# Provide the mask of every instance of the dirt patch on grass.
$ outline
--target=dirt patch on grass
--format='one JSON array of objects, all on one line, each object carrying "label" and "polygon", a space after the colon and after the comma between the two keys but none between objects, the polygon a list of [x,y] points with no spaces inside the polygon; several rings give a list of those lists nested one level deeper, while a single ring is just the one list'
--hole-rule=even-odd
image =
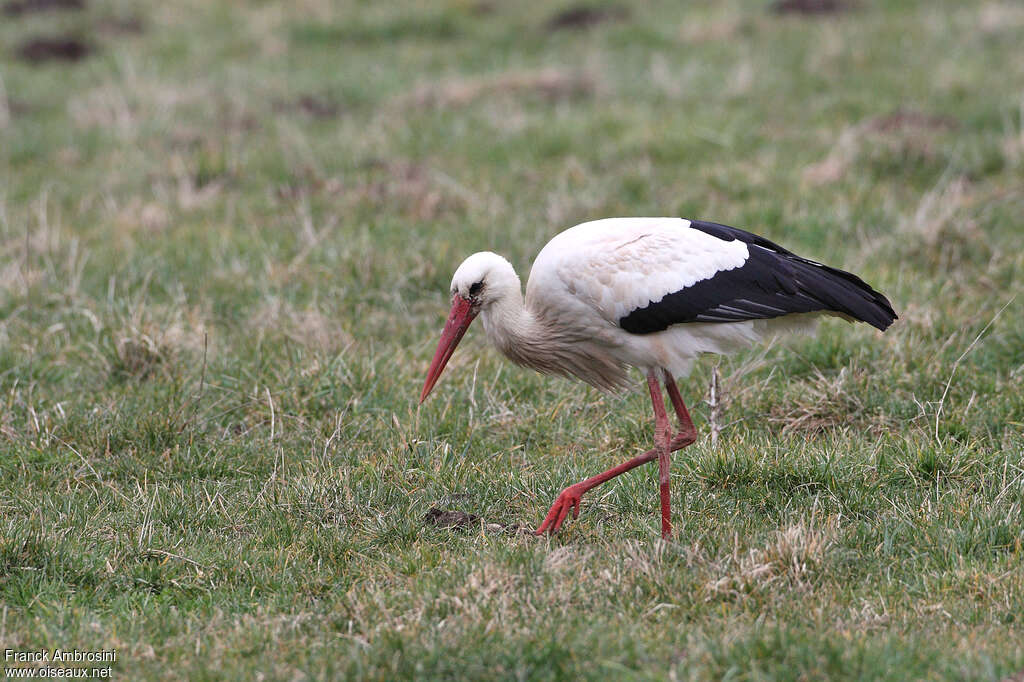
[{"label": "dirt patch on grass", "polygon": [[477,2],[473,3],[469,10],[472,14],[480,16],[485,16],[493,14],[498,9],[498,3],[491,0],[480,0]]},{"label": "dirt patch on grass", "polygon": [[951,116],[929,113],[913,110],[898,109],[890,114],[877,116],[869,119],[865,122],[866,130],[884,133],[920,130],[932,131],[953,130],[957,129],[961,123],[957,119]]},{"label": "dirt patch on grass", "polygon": [[31,108],[23,102],[6,97],[4,92],[0,89],[0,131],[8,126],[13,118],[26,114],[31,112]]},{"label": "dirt patch on grass", "polygon": [[326,96],[309,94],[305,94],[291,101],[279,101],[274,105],[274,109],[279,112],[296,111],[318,120],[324,120],[338,118],[343,112],[343,108],[338,102]]},{"label": "dirt patch on grass", "polygon": [[79,10],[84,9],[86,5],[85,0],[10,0],[3,5],[2,14],[9,16],[18,16],[49,11],[56,11]]},{"label": "dirt patch on grass", "polygon": [[479,524],[480,517],[476,515],[456,510],[444,510],[436,507],[432,508],[424,515],[423,520],[425,524],[445,528],[466,528],[475,526]]},{"label": "dirt patch on grass", "polygon": [[[476,528],[481,527],[481,517],[476,515],[458,510],[447,510],[436,507],[432,507],[423,517],[424,524],[443,528],[461,529]],[[513,524],[507,524],[483,521],[483,529],[490,533],[514,533],[532,535],[530,529]]]},{"label": "dirt patch on grass", "polygon": [[7,97],[6,104],[7,113],[13,117],[17,117],[29,115],[35,112],[36,108],[27,102],[18,99]]},{"label": "dirt patch on grass", "polygon": [[96,28],[99,32],[109,36],[117,36],[140,35],[145,32],[145,26],[141,18],[133,16],[125,17],[109,17],[101,20],[96,24]]},{"label": "dirt patch on grass", "polygon": [[847,12],[857,8],[859,3],[850,0],[777,0],[771,6],[771,12],[778,14],[823,15]]},{"label": "dirt patch on grass", "polygon": [[39,37],[31,39],[21,44],[17,50],[17,56],[23,61],[34,64],[43,63],[49,61],[56,61],[75,62],[80,61],[94,52],[93,46],[79,37],[68,35],[51,37]]},{"label": "dirt patch on grass", "polygon": [[552,16],[545,24],[546,29],[550,32],[569,29],[585,29],[603,23],[623,21],[629,18],[630,14],[626,7],[617,5],[603,6],[575,5],[559,12]]},{"label": "dirt patch on grass", "polygon": [[311,95],[306,95],[299,98],[296,104],[300,110],[314,118],[320,119],[335,118],[340,114],[342,110],[340,105],[336,102],[325,97],[319,97]]},{"label": "dirt patch on grass", "polygon": [[451,108],[466,106],[482,98],[502,95],[521,96],[536,96],[550,101],[592,95],[597,85],[592,77],[583,73],[550,68],[536,71],[514,71],[479,77],[454,79],[421,85],[402,98],[401,103],[418,107]]}]

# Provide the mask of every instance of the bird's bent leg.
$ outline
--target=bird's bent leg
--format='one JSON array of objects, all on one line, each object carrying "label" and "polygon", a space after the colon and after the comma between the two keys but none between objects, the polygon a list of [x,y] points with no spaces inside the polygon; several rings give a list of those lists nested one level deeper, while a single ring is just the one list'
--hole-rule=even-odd
[{"label": "bird's bent leg", "polygon": [[662,538],[666,540],[671,537],[670,504],[670,464],[669,455],[672,438],[670,432],[669,422],[661,392],[661,388],[656,370],[652,370],[648,375],[647,380],[655,416],[655,440],[656,450],[659,462],[659,481],[662,523]]},{"label": "bird's bent leg", "polygon": [[546,531],[553,533],[558,531],[571,509],[573,513],[573,518],[578,518],[581,496],[591,489],[619,475],[636,467],[651,461],[658,456],[658,449],[652,449],[624,463],[593,477],[564,489],[551,507],[549,512],[540,526],[535,530],[535,535],[540,535]]},{"label": "bird's bent leg", "polygon": [[670,374],[666,373],[665,385],[680,424],[680,430],[672,439],[670,450],[675,451],[691,445],[696,441],[697,433],[685,404],[673,378]]},{"label": "bird's bent leg", "polygon": [[[655,459],[659,460],[659,474],[664,470],[663,521],[663,533],[669,521],[668,474],[668,453],[681,449],[693,443],[696,439],[696,431],[689,414],[672,377],[666,373],[665,378],[666,387],[680,424],[680,431],[673,437],[669,438],[670,431],[667,416],[655,374],[651,400],[654,401],[657,421],[658,408],[660,404],[662,416],[660,431],[656,433],[656,444],[664,443],[665,456],[663,465],[658,446],[622,464],[593,477],[564,489],[553,504],[541,525],[536,529],[535,534],[539,535],[545,532],[557,532],[571,511],[574,518],[578,518],[581,498],[584,493],[621,474]],[[648,384],[651,389],[652,376],[648,375]]]}]

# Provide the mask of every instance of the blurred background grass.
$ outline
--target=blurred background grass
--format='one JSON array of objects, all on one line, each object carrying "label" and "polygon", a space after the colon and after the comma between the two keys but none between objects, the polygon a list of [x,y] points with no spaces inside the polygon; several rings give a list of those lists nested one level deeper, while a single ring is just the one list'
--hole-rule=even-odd
[{"label": "blurred background grass", "polygon": [[[118,672],[147,677],[515,677],[996,679],[1021,668],[1024,339],[1021,292],[1024,183],[1024,8],[1018,3],[869,1],[516,3],[124,2],[97,0],[6,0],[0,12],[0,637],[5,647],[119,648]],[[465,255],[484,248],[507,255],[523,274],[548,238],[578,221],[616,215],[679,215],[734,224],[861,275],[891,298],[902,319],[886,335],[829,321],[817,337],[723,361],[718,441],[703,441],[675,461],[678,542],[658,543],[654,471],[639,471],[585,499],[582,517],[550,542],[514,532],[537,524],[560,489],[646,448],[650,427],[642,393],[615,398],[508,366],[472,332],[431,401],[419,412],[414,402],[445,311],[449,275]],[[683,387],[706,431],[709,360]],[[424,514],[434,506],[473,515],[466,530],[435,528]]]}]

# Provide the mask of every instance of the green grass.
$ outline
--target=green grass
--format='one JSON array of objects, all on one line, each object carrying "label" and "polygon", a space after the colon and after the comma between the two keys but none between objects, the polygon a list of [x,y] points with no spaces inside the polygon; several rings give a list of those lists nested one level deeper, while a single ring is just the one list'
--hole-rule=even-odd
[{"label": "green grass", "polygon": [[[549,19],[567,3],[170,3],[93,0],[85,10],[3,17],[0,32],[0,637],[3,648],[118,648],[115,675],[146,678],[580,679],[998,679],[1024,669],[1024,217],[1024,12],[1012,2],[869,2],[835,17],[778,16],[763,2],[636,3],[585,30],[549,31]],[[415,404],[446,311],[448,278],[464,256],[484,248],[505,254],[525,274],[536,251],[559,230],[592,217],[655,214],[710,219],[754,230],[808,256],[857,272],[891,298],[901,317],[887,334],[830,320],[816,336],[721,361],[720,432],[673,458],[674,542],[658,540],[656,469],[640,469],[585,496],[580,518],[551,540],[514,532],[537,525],[561,489],[648,448],[652,429],[644,390],[616,397],[509,366],[472,330],[428,403]],[[16,55],[23,39],[65,33],[86,37],[98,51],[78,63],[24,64]],[[710,358],[681,385],[700,429],[708,433]],[[480,527],[440,529],[423,521],[432,506],[478,515]]]}]

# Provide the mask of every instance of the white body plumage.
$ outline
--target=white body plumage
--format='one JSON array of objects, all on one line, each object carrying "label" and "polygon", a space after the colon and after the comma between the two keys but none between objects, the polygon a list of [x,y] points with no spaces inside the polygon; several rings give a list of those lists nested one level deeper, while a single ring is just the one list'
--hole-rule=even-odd
[{"label": "white body plumage", "polygon": [[717,275],[744,266],[753,247],[739,240],[727,241],[691,227],[691,221],[678,218],[612,218],[580,224],[554,237],[537,256],[531,270],[524,301],[515,269],[502,257],[489,252],[476,253],[463,263],[453,277],[452,292],[468,295],[473,283],[486,282],[481,298],[480,315],[490,342],[513,361],[545,373],[572,375],[600,388],[613,389],[626,385],[626,365],[645,371],[661,367],[676,377],[686,376],[700,353],[730,353],[781,331],[813,329],[816,314],[794,314],[768,319],[748,319],[722,323],[695,321],[670,325],[664,330],[639,334],[626,331],[619,322],[632,312]]}]

